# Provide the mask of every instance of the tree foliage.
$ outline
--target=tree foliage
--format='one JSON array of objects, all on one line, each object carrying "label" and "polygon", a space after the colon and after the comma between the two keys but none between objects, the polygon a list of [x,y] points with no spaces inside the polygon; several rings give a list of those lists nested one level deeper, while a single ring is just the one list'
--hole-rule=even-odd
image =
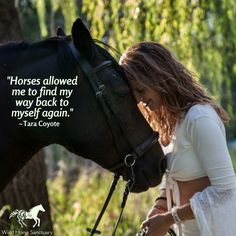
[{"label": "tree foliage", "polygon": [[[122,52],[131,45],[137,42],[145,40],[153,40],[164,44],[176,53],[175,54],[187,67],[198,75],[200,82],[204,84],[208,90],[215,98],[229,113],[232,119],[228,128],[228,132],[229,138],[236,137],[236,62],[235,58],[236,38],[236,0],[211,0],[207,1],[197,0],[114,0],[39,0],[34,6],[39,10],[37,10],[41,32],[41,36],[45,37],[44,28],[51,24],[47,24],[48,18],[56,24],[59,20],[56,22],[54,18],[49,16],[54,10],[54,16],[62,16],[64,19],[64,26],[68,34],[70,31],[71,25],[74,19],[79,16],[86,20],[93,36],[95,38],[105,41]],[[44,8],[48,8],[46,17],[44,17],[43,1],[45,2]]]},{"label": "tree foliage", "polygon": [[200,80],[207,88],[209,92],[229,113],[232,118],[229,131],[229,137],[236,136],[235,127],[236,129],[236,97],[235,93],[236,87],[236,61],[235,56],[236,40],[236,0],[212,0],[208,1],[192,0],[166,0],[114,1],[116,0],[107,1],[99,0],[92,2],[88,0],[83,0],[83,12],[87,12],[87,19],[91,27],[92,34],[96,37],[101,38],[120,50],[122,52],[129,46],[139,41],[146,40],[153,40],[164,44],[174,51],[177,56],[188,68],[197,73]]}]

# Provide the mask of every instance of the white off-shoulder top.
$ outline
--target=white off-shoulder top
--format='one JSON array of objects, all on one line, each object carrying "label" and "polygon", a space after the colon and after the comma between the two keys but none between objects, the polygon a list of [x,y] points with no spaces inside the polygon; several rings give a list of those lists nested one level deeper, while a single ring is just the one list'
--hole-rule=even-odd
[{"label": "white off-shoulder top", "polygon": [[[195,194],[190,200],[190,202],[195,218],[194,220],[185,221],[177,230],[179,236],[215,236],[222,235],[225,230],[224,235],[231,236],[236,236],[236,226],[235,222],[236,214],[236,177],[226,143],[225,130],[223,123],[211,105],[207,104],[198,104],[192,106],[188,111],[183,119],[177,126],[171,143],[166,147],[162,147],[167,157],[167,170],[159,189],[165,188],[167,192],[168,208],[170,211],[172,199],[180,206],[180,199],[178,185],[176,181],[186,181],[208,176],[211,185],[201,192]],[[225,223],[226,219],[229,222]]]}]

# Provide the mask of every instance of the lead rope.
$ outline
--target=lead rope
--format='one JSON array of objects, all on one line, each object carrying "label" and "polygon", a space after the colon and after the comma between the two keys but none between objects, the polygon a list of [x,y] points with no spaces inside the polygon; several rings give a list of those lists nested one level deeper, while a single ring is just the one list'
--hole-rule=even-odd
[{"label": "lead rope", "polygon": [[[121,205],[121,211],[112,234],[112,236],[115,236],[116,231],[120,222],[123,212],[125,206],[128,198],[128,196],[135,183],[135,176],[134,172],[133,167],[135,163],[135,158],[134,160],[131,154],[128,154],[125,158],[125,164],[129,169],[130,167],[130,177],[126,185]],[[90,236],[92,236],[95,234],[101,234],[101,230],[97,230],[98,224],[99,224],[104,213],[109,203],[116,186],[120,176],[120,174],[116,173],[115,172],[114,178],[107,197],[105,201],[101,211],[95,223],[93,228],[87,228],[87,231],[90,232]]]},{"label": "lead rope", "polygon": [[[121,205],[121,210],[118,218],[113,231],[111,236],[115,236],[116,232],[122,216],[123,215],[123,211],[125,206],[130,192],[132,188],[135,183],[135,176],[133,168],[134,163],[135,165],[135,159],[132,163],[126,162],[125,162],[128,167],[130,168],[131,172],[130,178],[126,184]],[[115,173],[112,184],[109,191],[108,195],[105,201],[101,211],[92,229],[91,228],[87,228],[87,231],[90,232],[90,236],[92,236],[95,234],[101,234],[101,231],[97,230],[97,228],[106,209],[109,203],[113,193],[120,177],[121,176],[117,173]],[[144,228],[140,233],[136,234],[136,236],[145,236],[147,232]],[[176,236],[175,232],[171,229],[169,229],[168,232],[170,236]]]},{"label": "lead rope", "polygon": [[121,209],[120,214],[118,218],[112,234],[112,236],[115,236],[116,232],[117,229],[121,219],[123,212],[125,206],[128,198],[128,196],[132,188],[135,183],[135,176],[133,168],[133,165],[136,163],[134,162],[130,164],[129,163],[129,167],[131,171],[131,173],[130,178],[126,185],[125,190],[123,196],[122,202],[120,208],[121,206]]},{"label": "lead rope", "polygon": [[90,236],[93,236],[95,234],[101,234],[101,231],[97,230],[97,228],[106,209],[109,203],[113,193],[116,187],[118,181],[120,177],[121,176],[117,173],[115,173],[112,184],[110,188],[109,192],[103,206],[101,211],[92,229],[91,228],[87,228],[87,231],[90,232]]}]

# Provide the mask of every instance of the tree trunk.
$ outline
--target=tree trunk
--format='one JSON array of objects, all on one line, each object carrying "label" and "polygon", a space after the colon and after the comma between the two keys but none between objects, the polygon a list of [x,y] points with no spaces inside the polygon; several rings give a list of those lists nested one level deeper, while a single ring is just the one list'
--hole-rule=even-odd
[{"label": "tree trunk", "polygon": [[[1,218],[0,225],[0,230],[5,229],[9,229],[11,222],[9,219],[9,213],[16,209],[20,209],[24,210],[28,212],[32,208],[40,204],[45,208],[45,212],[39,212],[38,216],[41,221],[40,231],[41,230],[53,231],[53,229],[50,214],[50,210],[48,198],[48,194],[46,184],[46,168],[43,151],[38,152],[8,185],[4,191],[0,195],[0,209],[6,205],[10,205],[11,209],[10,212],[6,210]],[[14,4],[14,0],[0,0],[0,42],[5,43],[9,41],[17,41],[22,39],[22,35],[21,30],[18,13],[16,8]],[[21,229],[23,230],[30,229],[34,222],[33,220],[28,220],[24,222],[27,224],[27,227]],[[15,227],[19,227],[18,223],[16,223]],[[36,230],[39,230],[37,226]]]},{"label": "tree trunk", "polygon": [[22,39],[22,35],[21,31],[19,18],[17,10],[14,5],[14,0],[10,0],[6,1],[4,0],[0,0],[0,42],[3,43],[14,40],[20,40]]}]

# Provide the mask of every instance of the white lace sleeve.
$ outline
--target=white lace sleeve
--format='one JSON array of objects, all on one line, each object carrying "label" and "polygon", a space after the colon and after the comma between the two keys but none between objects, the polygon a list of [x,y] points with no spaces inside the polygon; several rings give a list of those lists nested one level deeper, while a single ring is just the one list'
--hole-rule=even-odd
[{"label": "white lace sleeve", "polygon": [[215,120],[207,117],[203,117],[192,122],[189,127],[189,133],[191,142],[195,151],[201,162],[203,168],[210,180],[211,185],[201,192],[196,193],[190,200],[190,203],[195,217],[202,236],[236,236],[236,181],[235,174],[230,156],[228,151],[223,129],[221,128],[224,125]]},{"label": "white lace sleeve", "polygon": [[191,207],[193,211],[196,220],[200,231],[202,236],[236,236],[236,224],[235,220],[236,216],[236,188],[225,190],[217,189],[211,186],[205,189],[204,191],[196,193],[190,200]]}]

